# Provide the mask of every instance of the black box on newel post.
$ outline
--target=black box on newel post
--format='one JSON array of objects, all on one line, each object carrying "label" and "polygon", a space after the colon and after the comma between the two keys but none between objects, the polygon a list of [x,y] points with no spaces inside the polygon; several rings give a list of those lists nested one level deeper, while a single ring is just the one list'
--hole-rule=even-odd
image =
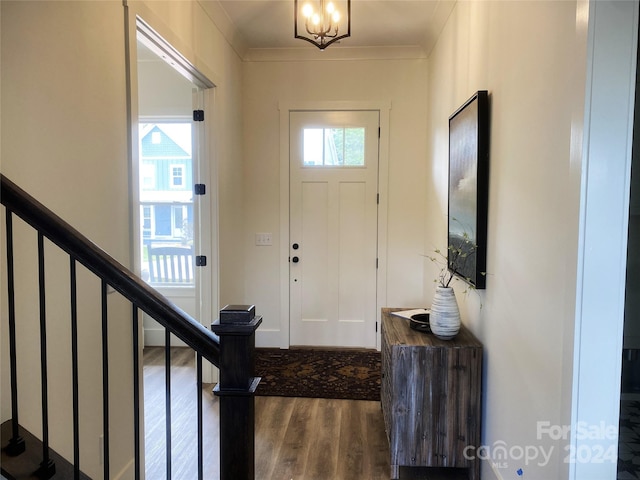
[{"label": "black box on newel post", "polygon": [[226,324],[231,323],[250,323],[255,317],[255,305],[226,305],[220,312],[220,323]]}]

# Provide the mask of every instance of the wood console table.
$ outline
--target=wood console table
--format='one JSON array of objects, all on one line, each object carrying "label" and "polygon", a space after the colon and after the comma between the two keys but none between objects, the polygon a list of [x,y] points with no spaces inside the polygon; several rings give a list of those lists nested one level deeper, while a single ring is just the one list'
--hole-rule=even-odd
[{"label": "wood console table", "polygon": [[399,466],[451,467],[468,468],[469,480],[480,480],[480,462],[469,458],[474,456],[480,444],[481,410],[482,345],[464,325],[460,332],[452,341],[439,340],[435,336],[410,329],[408,320],[392,315],[393,311],[404,310],[397,308],[382,308],[382,371],[381,402],[390,449],[391,479],[399,478]]}]

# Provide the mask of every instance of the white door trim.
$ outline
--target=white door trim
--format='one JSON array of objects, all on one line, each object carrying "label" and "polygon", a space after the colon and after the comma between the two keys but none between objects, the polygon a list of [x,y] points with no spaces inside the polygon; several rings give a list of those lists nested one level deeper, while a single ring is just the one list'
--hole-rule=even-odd
[{"label": "white door trim", "polygon": [[[580,166],[582,175],[575,315],[575,331],[570,339],[574,340],[570,426],[581,424],[593,428],[612,428],[617,432],[619,414],[626,264],[633,127],[638,19],[638,2],[605,2],[584,0],[579,3],[578,30],[586,31],[588,18],[586,89],[584,103],[584,123],[574,125],[577,144],[572,147],[573,160]],[[567,464],[569,480],[616,480],[616,462],[578,461]],[[618,452],[618,440],[615,435],[579,435],[573,427],[568,452]]]},{"label": "white door trim", "polygon": [[290,343],[289,328],[290,324],[289,307],[290,303],[289,286],[289,166],[290,159],[289,144],[289,111],[376,110],[380,112],[380,123],[378,189],[380,196],[380,201],[378,209],[378,250],[377,295],[377,314],[378,330],[376,338],[376,347],[380,350],[380,309],[386,305],[387,245],[387,233],[389,150],[389,121],[391,106],[390,102],[327,101],[326,101],[324,102],[284,102],[279,104],[280,120],[280,263],[280,320],[279,341],[271,344],[279,344],[280,348],[288,348]]}]

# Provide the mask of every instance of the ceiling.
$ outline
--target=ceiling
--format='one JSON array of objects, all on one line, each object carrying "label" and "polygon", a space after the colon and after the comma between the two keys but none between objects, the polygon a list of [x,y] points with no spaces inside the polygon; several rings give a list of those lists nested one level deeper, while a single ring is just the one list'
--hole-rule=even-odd
[{"label": "ceiling", "polygon": [[[351,36],[327,48],[326,52],[333,50],[375,47],[383,47],[412,48],[423,56],[428,55],[452,10],[455,0],[352,0],[351,11]],[[319,51],[315,46],[294,37],[293,14],[294,4],[293,0],[200,0],[204,7],[212,13],[211,17],[242,58],[246,57],[248,53],[257,49],[289,49]],[[334,0],[337,6],[345,0]],[[317,4],[320,0],[308,0]]]}]

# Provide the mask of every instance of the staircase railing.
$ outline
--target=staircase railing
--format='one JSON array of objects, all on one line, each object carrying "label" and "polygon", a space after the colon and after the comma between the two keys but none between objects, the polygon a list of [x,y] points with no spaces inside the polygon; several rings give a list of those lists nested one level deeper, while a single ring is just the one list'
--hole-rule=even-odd
[{"label": "staircase railing", "polygon": [[63,220],[4,176],[0,175],[1,202],[6,208],[7,281],[8,295],[9,347],[12,403],[11,438],[4,450],[14,457],[25,451],[25,441],[20,437],[16,341],[16,321],[14,267],[13,215],[17,216],[36,230],[38,238],[38,298],[40,310],[40,350],[42,421],[42,461],[37,473],[40,478],[51,478],[57,469],[51,457],[48,434],[49,425],[46,298],[45,283],[44,238],[48,239],[69,255],[73,404],[73,465],[74,479],[85,478],[80,471],[80,442],[78,410],[78,332],[76,263],[80,263],[101,280],[103,452],[104,479],[110,479],[109,444],[109,360],[107,296],[110,286],[132,304],[133,352],[134,466],[135,478],[139,479],[144,468],[141,462],[140,403],[139,312],[143,311],[165,327],[166,402],[167,479],[171,479],[171,455],[170,334],[174,334],[197,353],[198,449],[198,478],[203,479],[202,376],[202,358],[221,368],[220,381],[215,393],[220,396],[220,474],[222,480],[249,480],[254,478],[254,426],[253,395],[259,379],[252,377],[253,363],[254,333],[261,321],[260,317],[251,318],[249,322],[214,324],[217,336],[173,304]]}]

